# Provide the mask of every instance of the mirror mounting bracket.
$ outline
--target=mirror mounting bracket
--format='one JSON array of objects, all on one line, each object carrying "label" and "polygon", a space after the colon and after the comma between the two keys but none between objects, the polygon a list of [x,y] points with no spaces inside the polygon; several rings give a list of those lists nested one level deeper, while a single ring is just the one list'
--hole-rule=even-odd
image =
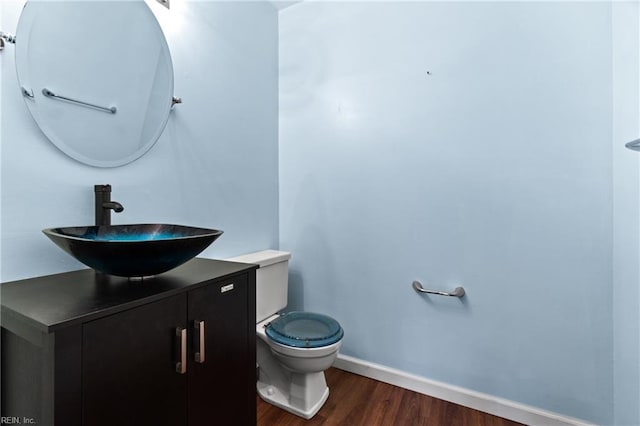
[{"label": "mirror mounting bracket", "polygon": [[5,42],[15,44],[16,40],[16,38],[14,35],[0,31],[0,51],[4,50]]},{"label": "mirror mounting bracket", "polygon": [[182,102],[182,98],[175,96],[173,96],[172,99],[171,109],[173,109],[174,108],[176,104],[181,104]]}]

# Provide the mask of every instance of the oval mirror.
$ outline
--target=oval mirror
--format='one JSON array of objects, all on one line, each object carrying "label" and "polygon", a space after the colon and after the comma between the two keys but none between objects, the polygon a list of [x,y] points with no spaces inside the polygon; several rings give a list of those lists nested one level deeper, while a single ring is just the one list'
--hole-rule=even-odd
[{"label": "oval mirror", "polygon": [[144,1],[30,1],[26,3],[18,22],[15,50],[17,75],[26,105],[37,124],[50,141],[67,155],[85,164],[100,167],[114,167],[126,164],[138,158],[148,151],[160,136],[167,122],[172,105],[173,89],[173,69],[169,49],[162,31],[154,15]]}]

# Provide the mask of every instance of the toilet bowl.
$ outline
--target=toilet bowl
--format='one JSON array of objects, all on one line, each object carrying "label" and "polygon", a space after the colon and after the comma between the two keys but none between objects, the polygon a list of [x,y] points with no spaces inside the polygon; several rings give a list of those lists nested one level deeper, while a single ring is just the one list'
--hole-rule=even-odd
[{"label": "toilet bowl", "polygon": [[257,322],[256,326],[257,348],[257,363],[259,367],[259,378],[257,382],[257,391],[261,398],[265,401],[306,419],[313,417],[319,410],[328,398],[329,392],[323,372],[332,365],[336,358],[341,345],[344,333],[339,323],[327,315],[308,312],[291,312],[278,314],[286,305],[287,297],[289,253],[272,250],[267,250],[237,257],[227,260],[261,265],[256,274],[256,300]]}]

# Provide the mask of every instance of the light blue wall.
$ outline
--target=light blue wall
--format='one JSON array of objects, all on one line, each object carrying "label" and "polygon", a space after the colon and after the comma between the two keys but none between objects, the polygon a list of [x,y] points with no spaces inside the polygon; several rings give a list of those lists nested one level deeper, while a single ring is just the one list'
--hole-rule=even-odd
[{"label": "light blue wall", "polygon": [[[125,212],[113,216],[113,223],[162,222],[217,228],[226,232],[204,255],[216,258],[278,245],[277,84],[277,10],[267,2],[189,2],[175,1],[170,12],[151,1],[167,35],[175,71],[175,94],[183,98],[184,103],[176,107],[161,138],[148,154],[130,165],[112,169],[97,169],[80,164],[62,154],[40,132],[29,115],[19,90],[14,69],[13,48],[10,44],[1,54],[2,113],[1,120],[2,282],[83,267],[52,244],[40,231],[46,227],[93,224],[93,184],[113,184],[113,198],[125,206]],[[22,1],[2,1],[2,31],[15,32]]]},{"label": "light blue wall", "polygon": [[[612,325],[612,5],[601,2],[463,2],[367,3],[305,2],[280,12],[280,247],[293,252],[290,307],[322,312],[336,317],[345,328],[344,354],[452,384],[602,424],[613,422]],[[427,286],[448,291],[462,284],[469,294],[462,300],[420,296],[409,287],[415,278]]]},{"label": "light blue wall", "polygon": [[624,147],[625,143],[640,137],[640,3],[636,2],[618,2],[613,5],[613,172],[613,312],[614,412],[616,425],[640,425],[640,276],[640,194],[638,189],[640,180],[640,156]]}]

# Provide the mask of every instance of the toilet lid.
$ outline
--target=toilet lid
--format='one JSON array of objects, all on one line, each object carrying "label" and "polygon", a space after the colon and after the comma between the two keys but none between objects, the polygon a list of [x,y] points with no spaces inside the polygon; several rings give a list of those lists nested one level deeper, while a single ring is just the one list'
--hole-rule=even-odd
[{"label": "toilet lid", "polygon": [[314,348],[326,346],[336,343],[343,337],[344,333],[339,323],[331,317],[320,314],[308,312],[290,312],[282,315],[268,325],[265,331],[268,337],[276,342],[287,346],[305,348]]}]

